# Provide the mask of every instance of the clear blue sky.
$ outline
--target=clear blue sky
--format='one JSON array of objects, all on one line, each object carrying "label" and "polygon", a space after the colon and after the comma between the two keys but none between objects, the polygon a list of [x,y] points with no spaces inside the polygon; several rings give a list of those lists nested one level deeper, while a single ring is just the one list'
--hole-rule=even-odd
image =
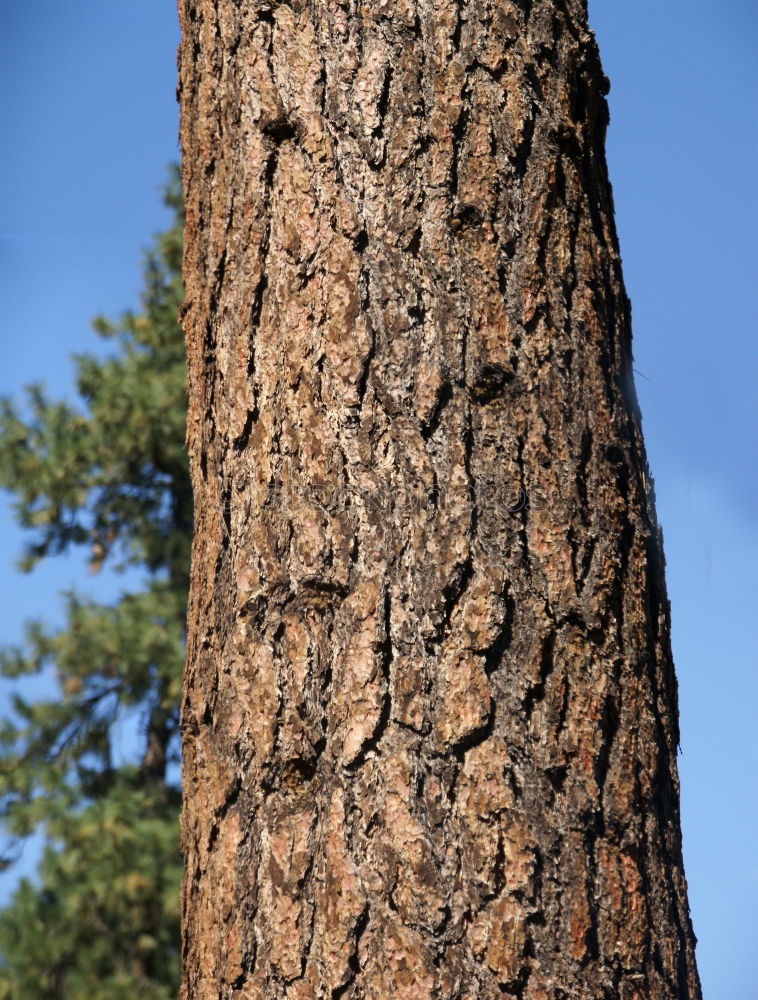
[{"label": "clear blue sky", "polygon": [[[758,6],[749,0],[590,0],[590,17],[612,85],[608,151],[627,286],[633,305],[637,383],[665,541],[681,704],[682,750],[680,761],[685,856],[705,1000],[754,1000],[758,995],[754,955],[758,941],[758,782],[758,672],[756,668],[758,549],[756,430],[756,66]],[[0,162],[0,330],[3,361],[0,394],[15,394],[27,381],[43,380],[55,395],[71,395],[69,353],[97,346],[88,321],[97,311],[113,314],[136,304],[141,246],[168,222],[157,193],[169,161],[176,159],[175,50],[179,35],[173,0],[0,0],[0,132],[5,152]],[[25,617],[59,618],[57,592],[72,585],[114,594],[121,582],[87,576],[78,557],[50,561],[27,578],[12,572],[22,540],[4,502],[0,506],[0,642],[17,640]],[[18,873],[0,879],[0,901],[7,897]],[[30,868],[32,850],[19,867]]]}]

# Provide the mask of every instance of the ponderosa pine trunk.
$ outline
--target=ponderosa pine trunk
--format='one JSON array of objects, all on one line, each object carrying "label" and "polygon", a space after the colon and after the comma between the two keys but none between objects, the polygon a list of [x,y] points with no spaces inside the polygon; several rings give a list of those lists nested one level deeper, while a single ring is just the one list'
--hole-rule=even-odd
[{"label": "ponderosa pine trunk", "polygon": [[629,307],[623,286],[604,153],[607,85],[581,0],[181,0],[180,102],[187,218],[184,316],[189,358],[189,439],[196,517],[184,701],[184,999],[189,1000],[491,1000],[504,994],[530,1000],[694,1000],[700,995],[681,856],[677,772],[677,708],[662,557],[632,380]]}]

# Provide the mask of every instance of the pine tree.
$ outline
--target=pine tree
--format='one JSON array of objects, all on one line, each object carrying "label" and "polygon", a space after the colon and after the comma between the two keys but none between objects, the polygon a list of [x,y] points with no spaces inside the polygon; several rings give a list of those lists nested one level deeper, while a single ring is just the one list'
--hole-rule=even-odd
[{"label": "pine tree", "polygon": [[[113,322],[97,318],[93,327],[112,348],[105,356],[85,353],[74,358],[81,409],[50,400],[39,386],[31,387],[24,410],[5,400],[0,415],[0,484],[14,492],[16,517],[33,534],[21,564],[29,571],[42,559],[81,545],[88,548],[90,568],[142,569],[144,588],[125,593],[112,605],[67,594],[65,625],[55,632],[36,622],[28,627],[25,644],[0,654],[0,672],[7,678],[53,671],[58,689],[53,697],[33,701],[14,695],[12,715],[0,727],[0,819],[12,844],[40,829],[48,839],[37,880],[23,879],[9,906],[0,913],[0,997],[10,1000],[116,1000],[137,997],[161,999],[175,996],[178,982],[179,855],[178,846],[178,713],[193,505],[184,446],[186,363],[177,313],[182,296],[181,271],[183,211],[178,173],[173,171],[163,200],[174,213],[173,224],[157,238],[146,258],[141,308]],[[119,725],[138,729],[139,745],[133,760],[115,760],[114,736]]]},{"label": "pine tree", "polygon": [[186,1000],[496,1000],[696,1000],[700,998],[679,834],[676,695],[661,549],[632,379],[631,331],[604,152],[607,85],[583,0],[475,0],[237,3],[232,0],[181,0],[180,84],[182,165],[187,210],[184,320],[188,351],[188,442],[196,505],[182,725],[185,852],[183,996]]}]

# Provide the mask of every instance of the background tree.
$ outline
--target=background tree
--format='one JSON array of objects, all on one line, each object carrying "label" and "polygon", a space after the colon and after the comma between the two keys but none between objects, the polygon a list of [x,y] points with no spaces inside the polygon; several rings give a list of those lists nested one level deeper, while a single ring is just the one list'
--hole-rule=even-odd
[{"label": "background tree", "polygon": [[[105,565],[143,570],[144,586],[107,605],[69,594],[64,628],[52,632],[37,622],[29,627],[25,646],[1,652],[0,669],[6,678],[50,672],[58,688],[56,697],[28,701],[15,695],[12,714],[0,728],[0,817],[9,837],[9,859],[14,841],[42,828],[48,841],[37,880],[23,880],[10,905],[0,913],[0,996],[12,1000],[173,998],[178,985],[178,710],[192,517],[192,505],[184,445],[186,364],[177,313],[182,296],[181,271],[183,212],[178,174],[174,170],[164,196],[175,220],[147,254],[140,312],[124,314],[115,324],[99,317],[93,326],[114,348],[105,358],[89,354],[75,356],[77,388],[84,404],[81,409],[48,400],[40,387],[30,388],[28,407],[21,411],[5,400],[0,421],[0,483],[14,493],[17,520],[34,534],[21,565],[30,571],[39,560],[78,545],[88,547],[93,572]],[[114,735],[118,726],[137,729],[133,756],[124,763],[114,751]]]},{"label": "background tree", "polygon": [[607,85],[581,0],[237,4],[227,0],[183,0],[180,80],[184,187],[187,199],[185,324],[189,351],[189,440],[196,511],[184,702],[185,998],[468,998],[692,1000],[700,995],[681,858],[676,764],[677,709],[661,551],[631,374],[630,329],[604,155]]}]

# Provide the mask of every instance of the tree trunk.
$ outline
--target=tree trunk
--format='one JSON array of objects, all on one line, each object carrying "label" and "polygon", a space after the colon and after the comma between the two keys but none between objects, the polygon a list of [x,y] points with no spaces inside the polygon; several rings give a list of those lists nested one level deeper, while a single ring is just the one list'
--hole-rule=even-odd
[{"label": "tree trunk", "polygon": [[623,285],[604,155],[607,85],[580,0],[363,0],[181,0],[181,133],[187,210],[184,319],[189,353],[189,438],[197,512],[184,702],[184,999],[481,1000],[509,995],[531,1000],[692,1000],[700,996],[681,855],[676,764],[677,709],[661,551],[631,374],[630,313]]}]

